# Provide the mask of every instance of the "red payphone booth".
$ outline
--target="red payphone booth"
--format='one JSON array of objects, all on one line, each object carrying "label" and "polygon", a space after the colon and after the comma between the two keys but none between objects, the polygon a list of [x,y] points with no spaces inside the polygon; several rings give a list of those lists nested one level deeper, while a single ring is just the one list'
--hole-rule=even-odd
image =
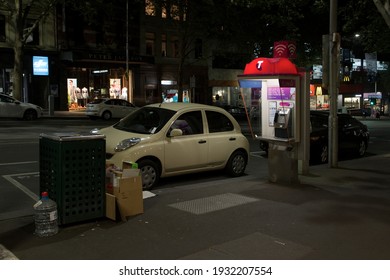
[{"label": "red payphone booth", "polygon": [[294,183],[298,182],[298,169],[300,169],[300,173],[307,173],[309,157],[308,149],[310,125],[309,120],[309,81],[308,74],[299,70],[288,58],[257,58],[246,65],[243,74],[238,76],[240,87],[243,94],[250,94],[254,90],[261,93],[259,111],[260,129],[256,132],[255,137],[260,141],[267,142],[268,146],[268,156],[269,178],[271,182],[286,183]]}]

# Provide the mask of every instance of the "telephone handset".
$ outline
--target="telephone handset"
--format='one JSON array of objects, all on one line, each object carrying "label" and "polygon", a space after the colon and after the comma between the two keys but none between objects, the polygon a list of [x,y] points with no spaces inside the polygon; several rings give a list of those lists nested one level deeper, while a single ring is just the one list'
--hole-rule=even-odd
[{"label": "telephone handset", "polygon": [[290,138],[292,133],[291,114],[292,109],[290,108],[281,108],[276,111],[274,119],[275,137],[282,138]]}]

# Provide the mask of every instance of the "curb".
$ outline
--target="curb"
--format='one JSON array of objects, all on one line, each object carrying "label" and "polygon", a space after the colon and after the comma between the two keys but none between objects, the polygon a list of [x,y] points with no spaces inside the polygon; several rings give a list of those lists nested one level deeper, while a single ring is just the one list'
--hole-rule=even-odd
[{"label": "curb", "polygon": [[12,252],[7,249],[2,245],[0,243],[0,260],[18,260],[18,259]]}]

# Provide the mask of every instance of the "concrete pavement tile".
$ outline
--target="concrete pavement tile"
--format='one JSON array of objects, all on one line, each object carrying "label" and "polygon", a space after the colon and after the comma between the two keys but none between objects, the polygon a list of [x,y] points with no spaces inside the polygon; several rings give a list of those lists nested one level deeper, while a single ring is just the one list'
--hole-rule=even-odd
[{"label": "concrete pavement tile", "polygon": [[191,260],[200,259],[234,259],[238,260],[247,259],[265,259],[269,260],[298,259],[302,259],[304,256],[312,251],[309,247],[286,240],[270,236],[257,232],[225,243],[214,246],[210,248],[182,258],[183,259]]}]

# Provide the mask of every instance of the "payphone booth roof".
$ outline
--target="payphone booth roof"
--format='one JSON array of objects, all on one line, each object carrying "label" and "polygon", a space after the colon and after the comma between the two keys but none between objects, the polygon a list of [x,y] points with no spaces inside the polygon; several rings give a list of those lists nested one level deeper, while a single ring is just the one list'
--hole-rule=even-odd
[{"label": "payphone booth roof", "polygon": [[289,59],[285,58],[257,58],[250,62],[251,63],[246,64],[243,75],[239,75],[240,79],[246,76],[254,77],[259,76],[268,76],[291,75],[299,75],[298,69],[297,69],[296,65],[292,63]]}]

